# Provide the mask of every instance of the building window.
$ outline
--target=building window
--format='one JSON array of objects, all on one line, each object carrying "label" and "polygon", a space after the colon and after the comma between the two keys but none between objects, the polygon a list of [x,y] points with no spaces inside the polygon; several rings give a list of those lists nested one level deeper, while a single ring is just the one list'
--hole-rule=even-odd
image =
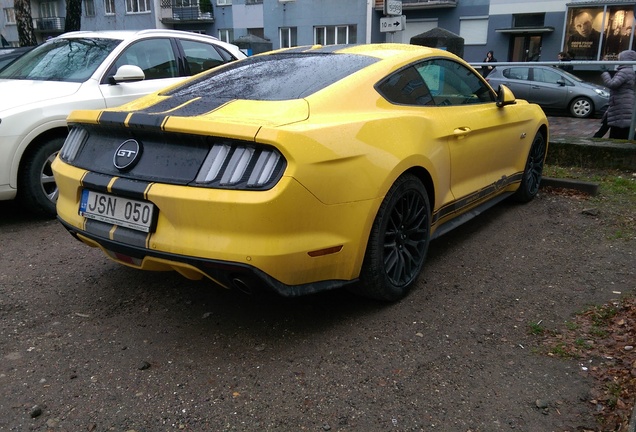
[{"label": "building window", "polygon": [[531,14],[513,14],[513,27],[543,27],[545,20],[545,13],[535,13]]},{"label": "building window", "polygon": [[4,8],[4,13],[6,24],[16,24],[15,12],[14,8]]},{"label": "building window", "polygon": [[95,15],[95,7],[94,0],[83,0],[83,6],[84,16],[89,17],[94,17]]},{"label": "building window", "polygon": [[217,5],[219,6],[223,6],[232,5],[232,0],[217,0]]},{"label": "building window", "polygon": [[248,28],[247,31],[248,34],[254,36],[259,37],[257,38],[265,39],[265,35],[264,28]]},{"label": "building window", "polygon": [[104,3],[105,15],[114,15],[115,13],[115,0],[104,0]]},{"label": "building window", "polygon": [[459,34],[465,41],[465,45],[484,45],[487,43],[488,27],[488,17],[476,17],[466,18],[460,17],[460,29]]},{"label": "building window", "polygon": [[353,44],[357,43],[357,25],[344,25],[342,26],[319,26],[314,28],[314,43],[320,45],[347,44]]},{"label": "building window", "polygon": [[246,5],[255,4],[263,4],[263,0],[246,0],[245,3]]},{"label": "building window", "polygon": [[280,48],[287,48],[297,46],[297,27],[286,27],[279,29],[279,34]]},{"label": "building window", "polygon": [[126,0],[126,13],[130,14],[133,13],[144,13],[150,11],[150,0]]},{"label": "building window", "polygon": [[58,16],[57,11],[57,4],[54,2],[44,2],[40,4],[40,17],[43,18],[57,17]]},{"label": "building window", "polygon": [[218,32],[218,38],[223,41],[226,42],[230,43],[233,41],[234,37],[233,33],[233,29],[219,29]]}]

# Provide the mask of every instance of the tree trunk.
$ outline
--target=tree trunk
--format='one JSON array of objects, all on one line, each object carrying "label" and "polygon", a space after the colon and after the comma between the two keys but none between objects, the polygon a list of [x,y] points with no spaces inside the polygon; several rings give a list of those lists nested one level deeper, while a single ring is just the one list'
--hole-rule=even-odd
[{"label": "tree trunk", "polygon": [[29,0],[14,0],[14,8],[19,40],[19,45],[23,47],[37,45],[37,41],[34,30],[30,2]]},{"label": "tree trunk", "polygon": [[64,32],[75,31],[79,31],[81,28],[81,0],[66,0],[66,8],[67,14],[65,22]]}]

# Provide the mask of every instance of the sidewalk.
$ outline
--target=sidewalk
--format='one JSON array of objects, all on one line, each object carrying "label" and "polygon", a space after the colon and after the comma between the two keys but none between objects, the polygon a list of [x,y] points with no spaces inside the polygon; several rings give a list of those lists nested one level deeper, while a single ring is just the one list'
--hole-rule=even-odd
[{"label": "sidewalk", "polygon": [[[601,125],[601,118],[596,118],[582,119],[566,116],[548,116],[550,131],[550,139],[559,138],[567,136],[581,138],[591,138]],[[609,132],[606,137],[609,135]]]},{"label": "sidewalk", "polygon": [[582,119],[566,116],[553,115],[548,117],[550,132],[550,138],[548,156],[546,163],[567,166],[584,166],[636,170],[636,143],[632,141],[610,140],[607,133],[604,139],[593,139],[593,135],[601,125],[601,119],[597,118]]}]

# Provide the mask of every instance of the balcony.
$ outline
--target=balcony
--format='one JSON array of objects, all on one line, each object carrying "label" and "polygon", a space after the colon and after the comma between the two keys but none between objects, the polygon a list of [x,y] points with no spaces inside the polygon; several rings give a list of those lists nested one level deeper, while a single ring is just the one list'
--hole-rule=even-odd
[{"label": "balcony", "polygon": [[65,25],[65,17],[47,17],[45,18],[37,18],[34,20],[35,24],[35,31],[40,33],[63,32]]},{"label": "balcony", "polygon": [[188,2],[181,0],[161,0],[161,12],[160,19],[163,24],[170,24],[207,23],[214,23],[214,18],[212,12],[201,12],[198,3],[192,2]]},{"label": "balcony", "polygon": [[[440,8],[456,7],[459,0],[402,0],[402,11],[425,9]],[[375,0],[375,9],[382,11],[384,7],[384,0]]]}]

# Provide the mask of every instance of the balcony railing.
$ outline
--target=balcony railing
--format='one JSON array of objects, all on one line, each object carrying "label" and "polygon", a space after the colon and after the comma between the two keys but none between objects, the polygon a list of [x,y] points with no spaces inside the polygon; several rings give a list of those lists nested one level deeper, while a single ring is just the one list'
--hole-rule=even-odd
[{"label": "balcony railing", "polygon": [[45,18],[36,18],[35,23],[36,31],[43,32],[60,32],[64,31],[65,23],[65,17],[47,17]]},{"label": "balcony railing", "polygon": [[[402,10],[412,10],[432,8],[437,8],[456,7],[459,0],[402,0]],[[383,10],[385,0],[375,0],[375,10]]]},{"label": "balcony railing", "polygon": [[187,5],[185,1],[165,0],[161,0],[161,22],[165,24],[203,22],[210,23],[214,22],[214,17],[212,12],[201,12],[198,3],[192,2]]}]

